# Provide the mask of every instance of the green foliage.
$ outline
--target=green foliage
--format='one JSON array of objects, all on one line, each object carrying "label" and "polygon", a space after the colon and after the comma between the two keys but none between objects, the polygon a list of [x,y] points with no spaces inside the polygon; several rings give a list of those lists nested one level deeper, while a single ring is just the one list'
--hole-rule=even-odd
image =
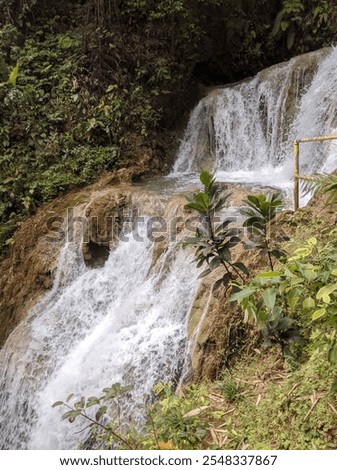
[{"label": "green foliage", "polygon": [[8,77],[8,69],[6,64],[5,61],[1,55],[0,56],[0,82],[4,82],[7,81]]},{"label": "green foliage", "polygon": [[[247,391],[247,397],[237,403],[231,425],[227,427],[230,438],[228,448],[239,449],[243,447],[250,449],[312,450],[335,449],[336,429],[335,398],[329,391],[331,377],[335,371],[333,367],[326,363],[325,355],[316,351],[311,355],[310,359],[294,372],[286,374],[285,378],[280,381],[276,378],[279,372],[272,369],[268,370],[265,362],[261,365],[262,360],[260,356],[244,362],[233,372],[236,376],[244,379],[251,387]],[[265,369],[270,377],[265,388],[259,389],[254,393],[259,375]],[[256,400],[260,393],[258,407]]]},{"label": "green foliage", "polygon": [[15,86],[16,84],[19,73],[19,62],[17,62],[15,66],[9,76],[7,83],[10,85],[11,85]]},{"label": "green foliage", "polygon": [[[148,423],[148,435],[144,431],[140,437],[144,448],[179,449],[276,449],[319,450],[335,448],[336,417],[334,396],[330,390],[329,382],[336,369],[327,363],[322,352],[314,351],[307,362],[293,372],[280,371],[276,366],[275,357],[266,355],[242,358],[230,373],[226,372],[224,376],[224,387],[222,381],[212,384],[187,387],[180,396],[173,395],[170,390],[159,394],[159,402],[154,404],[152,410],[152,423],[157,423],[154,428]],[[184,432],[182,440],[176,437],[175,430],[179,432],[188,416],[196,421],[191,427],[191,433],[195,427],[201,430],[202,440],[186,441]],[[235,393],[234,383],[240,382],[240,393]],[[216,434],[221,435],[222,446],[216,439]],[[212,395],[216,397],[216,401],[211,400]],[[222,401],[218,392],[223,396]],[[163,384],[158,388],[162,390]]]},{"label": "green foliage", "polygon": [[278,243],[280,241],[284,241],[284,237],[278,237],[274,234],[273,238],[270,237],[271,226],[282,206],[282,200],[279,193],[274,193],[268,197],[262,194],[256,196],[250,195],[247,198],[244,202],[249,206],[240,210],[240,213],[246,217],[243,223],[243,227],[246,227],[249,235],[249,242],[245,243],[246,249],[258,249],[260,254],[260,255],[268,255],[269,264],[272,271],[274,268],[273,257],[279,259],[285,256],[285,252],[280,247]]},{"label": "green foliage", "polygon": [[221,266],[225,271],[223,275],[214,285],[214,289],[218,288],[222,285],[227,287],[230,281],[239,277],[242,281],[244,279],[241,273],[248,274],[246,266],[242,263],[236,263],[231,261],[231,249],[238,244],[241,240],[238,236],[239,232],[236,228],[229,228],[231,221],[230,219],[226,220],[219,224],[215,224],[215,216],[217,212],[223,209],[230,194],[224,194],[220,186],[215,181],[212,175],[208,171],[203,171],[200,176],[200,180],[204,187],[204,190],[186,198],[189,203],[184,207],[188,210],[195,210],[201,215],[201,225],[196,232],[195,237],[185,239],[183,247],[192,246],[197,250],[195,252],[196,256],[195,260],[198,268],[207,263],[207,269],[203,271],[199,278],[203,277],[218,269]]},{"label": "green foliage", "polygon": [[[12,237],[16,229],[16,224],[15,220],[10,220],[4,224],[3,223],[0,227],[0,256],[5,254],[7,247],[11,245],[13,240]],[[1,206],[4,204],[0,202],[0,209],[1,211]]]},{"label": "green foliage", "polygon": [[296,32],[297,28],[302,22],[301,14],[304,10],[304,6],[301,0],[283,0],[283,8],[277,16],[274,24],[273,33],[275,36],[280,32],[286,33],[287,37],[287,47],[289,50],[293,47],[296,36]]},{"label": "green foliage", "polygon": [[[0,183],[4,201],[1,207],[0,222],[4,224],[15,216],[17,220],[35,211],[37,206],[74,185],[90,183],[102,171],[116,168],[120,154],[130,134],[139,135],[144,143],[163,125],[164,114],[161,108],[173,109],[171,95],[175,94],[177,103],[191,76],[199,45],[204,33],[198,4],[188,5],[181,1],[163,2],[129,0],[111,10],[107,2],[73,2],[40,0],[16,2],[9,0],[0,0],[0,110]],[[201,7],[213,6],[217,7],[221,2],[206,0]],[[89,162],[81,158],[85,153]]]},{"label": "green foliage", "polygon": [[[232,295],[230,301],[237,301],[245,313],[245,321],[255,320],[265,339],[267,346],[278,342],[284,354],[291,355],[291,345],[300,341],[302,335],[308,339],[314,334],[316,347],[324,347],[327,352],[327,356],[330,361],[335,358],[335,349],[336,345],[335,334],[337,323],[337,272],[336,255],[333,247],[326,246],[322,248],[318,247],[316,238],[312,238],[294,252],[293,256],[289,258],[279,271],[265,272],[256,276],[244,287],[239,292]],[[319,329],[314,328],[315,322],[319,322]]]},{"label": "green foliage", "polygon": [[81,417],[88,424],[85,429],[90,430],[91,435],[95,440],[96,444],[99,444],[101,448],[109,449],[114,448],[129,449],[133,449],[134,443],[120,429],[120,424],[111,419],[111,406],[118,406],[118,400],[132,389],[130,386],[124,387],[117,383],[108,388],[103,389],[103,395],[99,397],[92,396],[87,399],[82,396],[79,401],[75,401],[74,394],[70,394],[67,398],[65,402],[61,401],[56,402],[51,406],[56,407],[64,407],[69,410],[62,415],[62,420],[68,420],[71,424]]},{"label": "green foliage", "polygon": [[114,420],[114,410],[118,410],[121,398],[130,391],[132,387],[124,387],[117,383],[103,390],[103,395],[99,397],[92,396],[88,398],[82,397],[78,400],[71,393],[65,401],[57,401],[51,406],[67,408],[61,420],[67,420],[71,423],[80,420],[88,425],[83,430],[88,430],[90,433],[81,446],[86,448],[113,449],[134,449],[138,448],[153,449],[194,449],[206,437],[208,428],[207,413],[209,406],[206,388],[202,387],[191,386],[186,389],[183,396],[177,396],[171,383],[159,383],[155,385],[153,392],[156,398],[155,402],[145,395],[143,407],[147,416],[147,424],[139,435],[130,427],[123,426],[118,415]]},{"label": "green foliage", "polygon": [[232,375],[226,370],[225,370],[219,382],[217,382],[217,385],[223,396],[226,400],[233,401],[237,401],[240,397],[240,393],[239,388],[236,381],[234,379]]},{"label": "green foliage", "polygon": [[169,444],[170,448],[181,449],[195,449],[203,440],[206,436],[209,425],[208,420],[207,411],[209,407],[209,401],[207,397],[207,392],[205,388],[193,385],[185,389],[183,396],[177,396],[171,384],[157,384],[154,388],[154,392],[159,400],[154,403],[148,410],[148,415],[150,419],[147,427],[148,439],[145,446],[152,448],[165,448],[164,443]]},{"label": "green foliage", "polygon": [[308,180],[304,182],[304,191],[307,193],[311,191],[311,190],[315,190],[315,193],[321,193],[327,195],[327,204],[333,204],[337,202],[337,174],[316,174],[312,176]]},{"label": "green foliage", "polygon": [[[0,84],[0,99],[2,110],[0,117],[0,191],[2,196],[0,207],[0,222],[5,225],[11,218],[12,222],[34,212],[37,206],[57,196],[60,192],[77,185],[92,182],[102,171],[115,169],[118,165],[120,152],[125,125],[117,127],[116,122],[121,119],[121,112],[116,105],[116,101],[108,95],[109,105],[96,100],[79,80],[83,71],[79,65],[81,44],[76,35],[60,35],[55,36],[48,34],[43,41],[34,39],[27,39],[23,47],[16,51],[17,61],[8,79]],[[105,119],[98,131],[95,126],[90,127],[90,121],[102,115]],[[0,251],[5,252],[7,242],[2,235]],[[128,108],[124,110],[124,120],[129,113]],[[141,126],[146,126],[141,119]],[[7,233],[4,229],[1,234]]]},{"label": "green foliage", "polygon": [[337,7],[334,1],[328,0],[323,1],[319,0],[283,0],[283,7],[276,17],[272,33],[274,37],[284,37],[288,50],[295,49],[299,52],[305,52],[310,49],[322,47],[326,45],[330,45],[336,37],[337,30],[335,26],[337,11]]}]

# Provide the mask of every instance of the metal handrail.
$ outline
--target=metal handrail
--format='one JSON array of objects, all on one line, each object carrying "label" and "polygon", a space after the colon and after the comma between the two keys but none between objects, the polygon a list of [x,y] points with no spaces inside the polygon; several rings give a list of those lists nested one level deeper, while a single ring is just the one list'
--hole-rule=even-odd
[{"label": "metal handrail", "polygon": [[305,180],[309,181],[313,179],[312,177],[308,176],[300,176],[300,162],[299,158],[300,154],[300,143],[317,142],[328,141],[333,140],[337,140],[337,135],[333,135],[331,136],[326,136],[309,138],[305,138],[299,139],[294,141],[294,211],[297,211],[299,207],[299,201],[300,197],[299,189],[300,191],[299,184],[299,180]]}]

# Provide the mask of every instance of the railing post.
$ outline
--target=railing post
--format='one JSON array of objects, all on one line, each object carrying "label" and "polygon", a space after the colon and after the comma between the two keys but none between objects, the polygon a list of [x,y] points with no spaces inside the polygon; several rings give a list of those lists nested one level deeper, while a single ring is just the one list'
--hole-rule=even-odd
[{"label": "railing post", "polygon": [[297,211],[299,207],[299,141],[296,140],[294,143],[294,211]]},{"label": "railing post", "polygon": [[300,143],[319,142],[337,140],[337,135],[329,135],[331,136],[326,136],[307,138],[303,138],[294,141],[294,211],[297,211],[299,207],[299,186],[300,178],[305,180],[309,177],[300,177],[300,165],[299,161]]}]

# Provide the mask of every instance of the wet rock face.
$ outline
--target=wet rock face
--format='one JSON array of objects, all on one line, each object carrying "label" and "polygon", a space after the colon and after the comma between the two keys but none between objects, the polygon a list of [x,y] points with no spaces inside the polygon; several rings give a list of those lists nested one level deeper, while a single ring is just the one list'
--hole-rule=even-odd
[{"label": "wet rock face", "polygon": [[85,242],[92,242],[97,245],[102,246],[111,247],[116,243],[120,228],[126,216],[127,206],[130,196],[126,187],[126,193],[118,192],[116,193],[113,189],[101,195],[97,195],[88,206],[85,212],[85,217],[88,224],[88,231],[85,235]]},{"label": "wet rock face", "polygon": [[[121,219],[117,217],[127,200],[127,194],[123,195],[120,191],[116,193],[110,185],[118,184],[122,186],[131,182],[134,168],[128,168],[105,176],[95,184],[81,191],[74,192],[59,198],[44,207],[39,209],[35,216],[23,223],[15,235],[11,256],[0,262],[0,348],[14,328],[19,323],[41,295],[52,287],[58,258],[60,251],[68,237],[69,242],[69,214],[73,214],[74,219],[81,223],[73,225],[77,229],[80,224],[83,228],[83,258],[88,267],[98,267],[103,266],[109,254],[109,250],[116,241]],[[105,222],[109,216],[113,216],[114,225],[110,226]],[[90,200],[94,201],[92,205],[87,205]],[[85,220],[81,219],[83,214]]]},{"label": "wet rock face", "polygon": [[83,255],[86,266],[93,269],[103,267],[109,256],[110,251],[107,246],[100,245],[91,241],[86,246],[86,251],[83,250]]},{"label": "wet rock face", "polygon": [[46,290],[50,289],[52,285],[53,271],[62,243],[58,242],[51,244],[45,241],[45,237],[48,233],[44,217],[39,215],[33,220],[28,221],[16,236],[16,245],[13,250],[12,256],[1,263],[0,288],[0,348],[13,327],[18,323],[40,294]]}]

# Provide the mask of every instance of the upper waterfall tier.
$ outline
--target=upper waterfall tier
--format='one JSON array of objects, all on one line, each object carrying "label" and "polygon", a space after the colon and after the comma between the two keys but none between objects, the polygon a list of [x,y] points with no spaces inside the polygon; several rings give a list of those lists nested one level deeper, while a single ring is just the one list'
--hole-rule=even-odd
[{"label": "upper waterfall tier", "polygon": [[[277,184],[291,179],[292,155],[292,144],[295,139],[330,134],[336,131],[337,96],[335,91],[337,86],[337,49],[323,49],[318,51],[297,57],[286,63],[274,66],[261,72],[254,78],[229,86],[211,91],[193,110],[183,139],[172,174],[190,173],[197,172],[203,168],[216,171],[221,176],[221,172],[226,172],[227,179],[258,181]],[[336,153],[336,143],[324,144],[306,145],[302,152],[302,171],[309,172],[326,169]]]}]

